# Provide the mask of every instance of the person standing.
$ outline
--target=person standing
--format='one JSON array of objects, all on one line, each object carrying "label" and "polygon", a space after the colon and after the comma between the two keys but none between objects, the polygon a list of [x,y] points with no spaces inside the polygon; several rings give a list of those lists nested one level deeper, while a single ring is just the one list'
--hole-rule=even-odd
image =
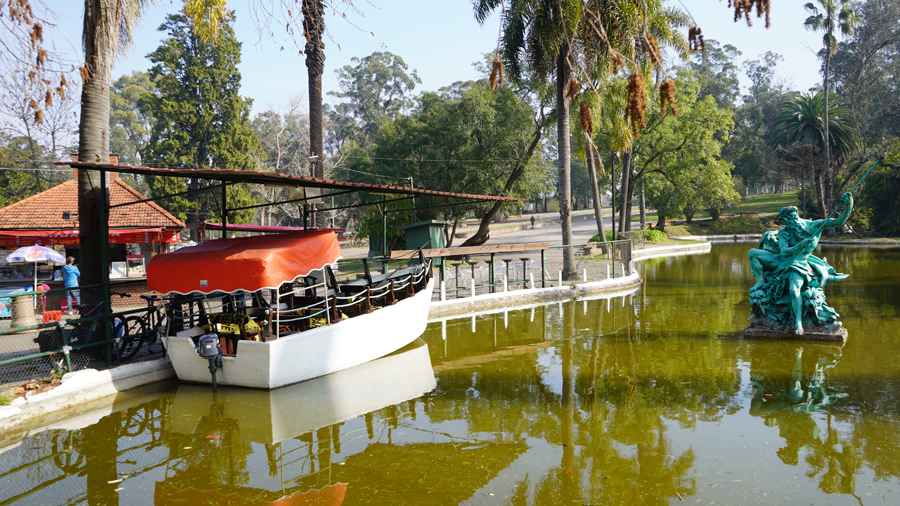
[{"label": "person standing", "polygon": [[67,259],[66,265],[62,267],[62,270],[64,285],[67,289],[66,294],[69,311],[74,311],[73,301],[74,299],[76,305],[80,305],[80,290],[72,290],[71,288],[79,286],[80,271],[75,264],[75,258],[70,255]]},{"label": "person standing", "polygon": [[535,217],[532,215],[530,220],[531,224],[531,229],[534,229],[535,223]]}]

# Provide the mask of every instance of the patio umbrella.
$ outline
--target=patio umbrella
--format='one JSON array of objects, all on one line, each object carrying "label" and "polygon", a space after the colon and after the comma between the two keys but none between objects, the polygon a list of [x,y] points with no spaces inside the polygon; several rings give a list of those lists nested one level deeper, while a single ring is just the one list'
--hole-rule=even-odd
[{"label": "patio umbrella", "polygon": [[52,261],[60,263],[65,263],[65,258],[53,249],[37,245],[32,245],[19,248],[6,257],[6,261],[11,263],[16,262],[27,262],[34,263],[34,288],[36,291],[37,283],[36,279],[37,263],[40,262]]}]

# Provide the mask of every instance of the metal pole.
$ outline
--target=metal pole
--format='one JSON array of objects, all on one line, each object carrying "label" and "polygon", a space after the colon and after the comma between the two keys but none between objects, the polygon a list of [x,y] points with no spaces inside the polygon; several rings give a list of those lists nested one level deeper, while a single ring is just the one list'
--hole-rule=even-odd
[{"label": "metal pole", "polygon": [[382,201],[382,209],[383,225],[382,248],[382,257],[385,258],[387,257],[387,237],[386,202],[386,198],[387,197],[383,196]]},{"label": "metal pole", "polygon": [[223,180],[222,189],[222,216],[221,214],[222,222],[222,238],[224,239],[228,236],[226,231],[227,227],[227,184]]},{"label": "metal pole", "polygon": [[[109,200],[108,196],[107,173],[105,170],[100,170],[101,192],[101,201],[98,205],[100,213],[100,232],[103,239],[103,248],[101,248],[101,272],[103,284],[103,296],[104,306],[101,314],[108,315],[112,312],[111,309],[108,250],[109,250],[108,213]],[[100,320],[103,328],[106,343],[106,361],[108,365],[111,360],[109,342],[111,338],[110,333],[111,321],[110,317]]]},{"label": "metal pole", "polygon": [[541,251],[541,278],[542,288],[546,288],[546,281],[545,277],[546,265],[545,251],[543,248]]}]

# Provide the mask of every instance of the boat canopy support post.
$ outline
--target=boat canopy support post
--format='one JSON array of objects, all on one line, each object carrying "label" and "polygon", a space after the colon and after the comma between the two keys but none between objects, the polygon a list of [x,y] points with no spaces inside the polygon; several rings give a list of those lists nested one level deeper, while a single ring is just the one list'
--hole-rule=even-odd
[{"label": "boat canopy support post", "polygon": [[387,257],[387,224],[386,201],[386,197],[382,195],[382,219],[383,223],[382,248],[382,257],[386,259]]},{"label": "boat canopy support post", "polygon": [[221,186],[222,192],[222,209],[221,207],[222,214],[221,218],[222,222],[222,237],[223,239],[227,238],[227,183],[223,181]]},{"label": "boat canopy support post", "polygon": [[[103,284],[103,296],[104,304],[102,312],[104,316],[109,315],[111,312],[110,280],[109,281],[110,272],[108,260],[109,240],[109,227],[108,220],[110,203],[108,194],[107,175],[107,170],[100,170],[101,192],[101,202],[97,203],[100,213],[100,232],[103,242],[103,246],[101,249],[101,272]],[[110,334],[111,327],[110,323],[104,321],[102,325],[104,332],[104,338],[108,343],[112,337]],[[106,363],[110,365],[112,357],[108,344],[104,347],[106,351]],[[118,363],[118,352],[115,356]]]}]

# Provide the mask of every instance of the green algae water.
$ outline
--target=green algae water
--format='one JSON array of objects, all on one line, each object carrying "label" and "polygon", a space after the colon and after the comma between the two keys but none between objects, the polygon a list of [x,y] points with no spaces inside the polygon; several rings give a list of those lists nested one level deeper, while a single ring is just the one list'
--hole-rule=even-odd
[{"label": "green algae water", "polygon": [[582,504],[900,504],[900,377],[900,249],[821,247],[819,254],[850,278],[826,287],[826,295],[850,333],[847,344],[744,340],[741,336],[749,314],[747,291],[753,281],[745,255],[750,244],[714,245],[711,254],[652,260],[637,264],[646,283],[630,296],[553,304],[431,323],[421,339],[395,354],[341,373],[270,392],[222,388],[215,396],[207,386],[163,384],[122,395],[113,406],[82,409],[76,417],[51,421],[24,437],[0,436],[0,504],[189,504],[193,505],[482,504],[511,505]]}]

